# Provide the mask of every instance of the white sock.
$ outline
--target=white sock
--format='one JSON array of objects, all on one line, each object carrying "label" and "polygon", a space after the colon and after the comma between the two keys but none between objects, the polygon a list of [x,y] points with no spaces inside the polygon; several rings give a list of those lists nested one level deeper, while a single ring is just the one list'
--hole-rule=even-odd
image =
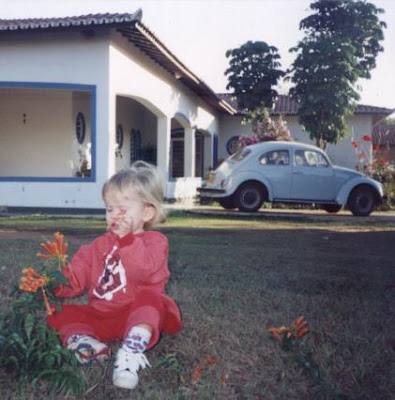
[{"label": "white sock", "polygon": [[138,353],[143,353],[146,349],[150,341],[151,336],[151,332],[143,327],[136,326],[132,327],[125,339],[123,344],[121,348],[129,352]]}]

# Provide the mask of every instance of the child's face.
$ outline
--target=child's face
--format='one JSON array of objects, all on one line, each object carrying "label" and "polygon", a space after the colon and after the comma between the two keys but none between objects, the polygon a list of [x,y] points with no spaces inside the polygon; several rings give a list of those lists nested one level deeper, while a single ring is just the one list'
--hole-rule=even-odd
[{"label": "child's face", "polygon": [[105,196],[107,228],[122,238],[131,232],[138,233],[143,231],[145,223],[150,221],[153,219],[155,211],[154,207],[143,202],[137,193],[133,188],[126,193],[118,190],[110,189]]}]

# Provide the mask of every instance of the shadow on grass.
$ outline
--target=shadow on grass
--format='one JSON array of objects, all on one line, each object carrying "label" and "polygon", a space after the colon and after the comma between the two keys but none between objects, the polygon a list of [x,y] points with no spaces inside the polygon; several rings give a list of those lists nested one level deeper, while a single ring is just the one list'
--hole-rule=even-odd
[{"label": "shadow on grass", "polygon": [[[318,386],[271,339],[266,329],[270,326],[287,325],[300,315],[304,315],[310,324],[311,333],[306,336],[302,344],[305,351],[312,355],[325,379],[350,399],[391,399],[391,366],[394,358],[393,328],[394,324],[394,297],[393,246],[395,242],[395,232],[343,232],[330,229],[292,229],[224,229],[164,227],[160,230],[166,234],[170,242],[169,266],[172,274],[167,291],[178,303],[182,311],[184,330],[176,337],[164,336],[158,345],[147,355],[154,368],[140,373],[140,386],[132,393],[135,399],[336,399],[335,393]],[[28,263],[33,263],[38,242],[28,237],[24,239],[1,239],[0,244],[0,266],[3,278],[0,284],[2,307],[6,304],[10,283],[18,278],[20,269]],[[111,365],[103,369],[97,367],[81,372],[86,375],[91,389],[83,398],[88,399],[130,399],[130,392],[115,389],[111,384]],[[80,244],[95,236],[98,232],[86,230],[68,238],[72,244],[70,254],[74,253]],[[0,384],[8,399],[17,399],[14,384],[0,373]],[[194,369],[207,357],[213,357],[219,363],[205,366],[199,379],[193,379]]]}]

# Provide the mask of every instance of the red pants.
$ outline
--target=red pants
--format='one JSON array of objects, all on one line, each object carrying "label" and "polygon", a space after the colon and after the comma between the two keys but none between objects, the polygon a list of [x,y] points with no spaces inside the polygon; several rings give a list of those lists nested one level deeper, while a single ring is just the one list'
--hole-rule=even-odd
[{"label": "red pants", "polygon": [[[151,326],[153,330],[148,349],[156,344],[159,339],[160,333],[163,329],[164,325],[168,325],[165,318],[169,315],[163,300],[164,296],[154,291],[146,289],[140,292],[132,304],[116,310],[108,311],[101,311],[94,308],[89,305],[69,304],[63,305],[61,311],[52,315],[47,318],[48,325],[62,335],[61,339],[63,344],[66,344],[69,337],[74,334],[85,334],[95,338],[102,342],[109,342],[124,339],[132,327],[141,324],[147,324]],[[182,328],[179,321],[179,326],[174,328],[170,333],[174,333]],[[174,323],[174,319],[170,314],[170,320]]]}]

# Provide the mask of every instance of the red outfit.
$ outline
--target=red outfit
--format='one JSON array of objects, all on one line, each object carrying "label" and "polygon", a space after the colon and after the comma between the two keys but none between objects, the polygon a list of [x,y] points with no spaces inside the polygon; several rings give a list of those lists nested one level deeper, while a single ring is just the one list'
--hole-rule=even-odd
[{"label": "red outfit", "polygon": [[132,327],[139,324],[149,324],[153,329],[149,349],[157,342],[161,331],[171,334],[177,333],[181,328],[180,312],[175,302],[165,294],[165,285],[170,277],[167,265],[168,253],[168,243],[166,237],[159,232],[148,231],[119,238],[116,234],[109,232],[97,238],[90,244],[81,246],[64,273],[71,286],[63,287],[55,294],[60,297],[74,297],[88,291],[89,305],[65,304],[60,312],[48,317],[48,325],[61,333],[64,344],[72,334],[86,334],[104,342],[123,339]]}]

